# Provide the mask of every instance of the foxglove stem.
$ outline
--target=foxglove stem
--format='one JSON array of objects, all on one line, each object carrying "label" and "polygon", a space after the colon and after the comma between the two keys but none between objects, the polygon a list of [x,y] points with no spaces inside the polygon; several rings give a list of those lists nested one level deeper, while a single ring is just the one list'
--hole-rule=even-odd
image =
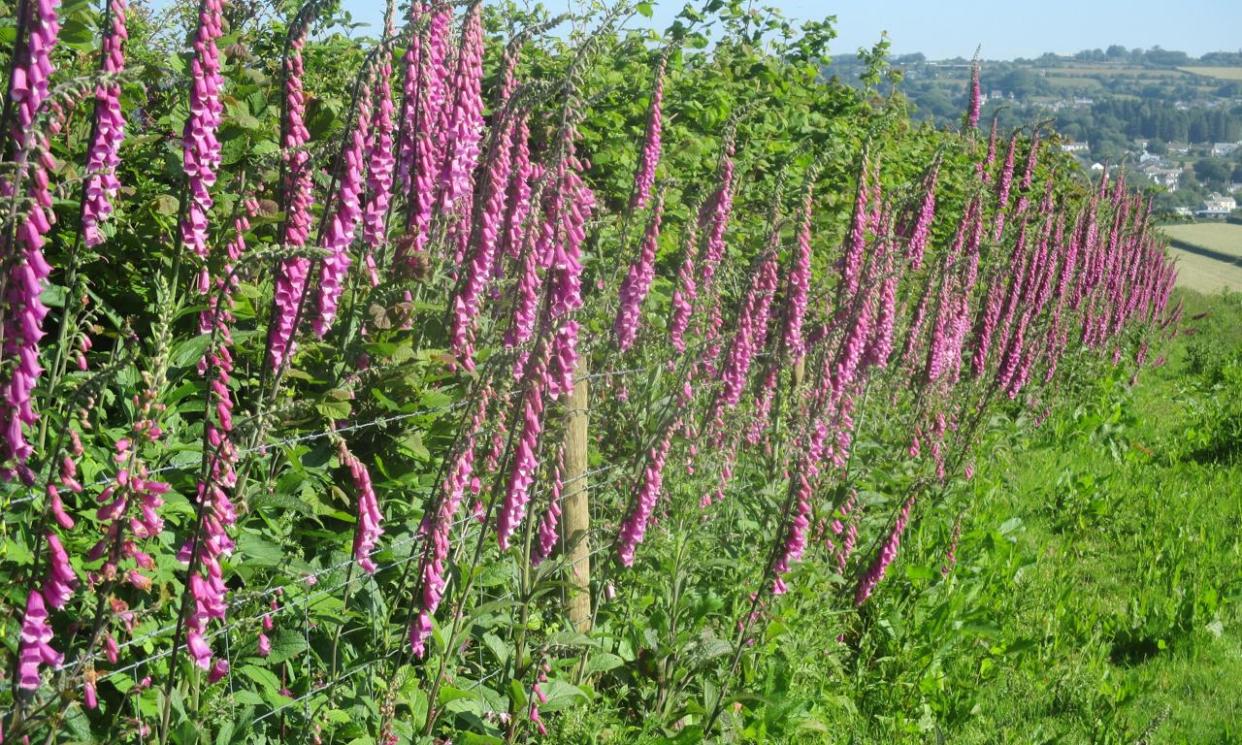
[{"label": "foxglove stem", "polygon": [[802,330],[807,308],[811,280],[812,242],[813,179],[808,179],[803,202],[802,218],[799,228],[793,261],[789,275],[782,343],[784,349],[795,364],[805,356],[806,345]]},{"label": "foxglove stem", "polygon": [[[284,243],[294,248],[306,245],[312,228],[313,179],[306,150],[310,135],[305,125],[306,104],[302,86],[303,72],[302,49],[305,42],[304,27],[289,43],[289,49],[285,64],[285,116],[286,120],[282,155],[285,168],[284,194],[286,217],[284,228]],[[273,311],[268,340],[268,370],[280,370],[294,350],[296,331],[294,327],[306,288],[311,262],[308,258],[295,256],[282,260],[274,281]]]},{"label": "foxglove stem", "polygon": [[661,55],[656,71],[649,109],[646,133],[637,169],[630,208],[632,212],[644,209],[649,202],[662,149],[662,107],[665,82],[664,78],[668,57],[667,51]]},{"label": "foxglove stem", "polygon": [[980,63],[976,60],[972,67],[971,77],[968,95],[969,97],[965,123],[968,130],[973,130],[977,129],[980,115],[981,93],[980,76]]},{"label": "foxglove stem", "polygon": [[915,498],[911,495],[904,504],[894,524],[886,541],[857,586],[854,599],[855,606],[862,606],[871,595],[886,573],[888,567],[897,556],[900,546],[902,536],[907,526]]},{"label": "foxglove stem", "polygon": [[907,254],[912,269],[917,270],[921,268],[935,215],[936,203],[936,190],[939,172],[939,162],[933,168],[927,182],[924,187],[924,195],[916,222],[908,244]]},{"label": "foxglove stem", "polygon": [[440,127],[449,81],[447,61],[452,11],[450,6],[416,1],[411,5],[411,27],[426,23],[426,31],[415,36],[405,56],[405,86],[402,116],[402,140],[400,144],[398,174],[408,193],[407,231],[412,235],[411,240],[404,244],[398,259],[410,269],[426,249],[434,210],[437,183],[443,158],[443,133]]},{"label": "foxglove stem", "polygon": [[[373,96],[374,110],[372,117],[373,126],[369,133],[366,151],[367,173],[367,193],[363,218],[364,262],[372,286],[377,286],[380,281],[375,257],[387,242],[387,218],[393,185],[395,112],[391,84],[392,68],[389,54],[382,50],[380,63],[377,69]],[[392,17],[393,4],[390,0],[385,18],[385,39],[393,36]]]},{"label": "foxglove stem", "polygon": [[869,153],[865,149],[862,154],[862,158],[855,198],[854,210],[844,256],[842,262],[842,280],[839,287],[844,293],[842,299],[849,303],[858,291],[862,273],[866,244],[866,230],[869,219],[869,206],[868,202],[871,178],[875,178],[871,172]]},{"label": "foxglove stem", "polygon": [[559,537],[558,528],[561,511],[561,501],[564,483],[563,479],[564,469],[564,447],[557,451],[557,457],[553,470],[548,505],[543,517],[539,524],[538,539],[532,548],[531,565],[537,566],[550,556]]},{"label": "foxglove stem", "polygon": [[427,642],[433,630],[433,618],[443,597],[447,582],[445,572],[450,548],[451,532],[465,494],[469,490],[477,494],[480,488],[474,472],[475,445],[482,427],[492,393],[490,388],[485,388],[479,398],[470,423],[460,446],[456,451],[441,488],[441,494],[434,515],[425,520],[428,536],[420,561],[419,570],[421,594],[417,602],[418,612],[408,631],[412,651],[419,659],[425,655]]},{"label": "foxglove stem", "polygon": [[642,542],[662,491],[663,470],[671,443],[671,433],[677,429],[675,425],[667,428],[661,441],[649,451],[643,474],[643,481],[627,515],[623,521],[617,540],[616,548],[618,559],[623,566],[629,567],[633,565],[637,546]]},{"label": "foxglove stem", "polygon": [[698,230],[699,222],[695,217],[700,210],[694,209],[690,211],[691,217],[685,228],[685,234],[682,242],[683,250],[682,262],[678,271],[676,288],[672,297],[672,314],[668,325],[670,342],[675,350],[681,355],[686,351],[685,334],[689,326],[698,292],[697,284],[695,278],[698,247]]},{"label": "foxglove stem", "polygon": [[700,284],[704,293],[710,293],[715,273],[726,251],[725,236],[733,207],[735,167],[733,160],[734,154],[734,144],[731,138],[726,138],[719,170],[719,185],[710,203],[711,207],[707,214],[708,219],[705,225],[709,227],[700,270]]},{"label": "foxglove stem", "polygon": [[[459,291],[452,300],[451,343],[456,359],[468,370],[474,370],[474,347],[475,321],[486,286],[495,276],[499,249],[504,238],[504,220],[513,164],[511,159],[514,139],[520,133],[516,130],[512,111],[506,110],[492,139],[489,161],[484,177],[483,206],[475,230],[475,251],[470,257]],[[520,168],[527,168],[529,163],[519,163]],[[529,210],[529,196],[525,208]]]},{"label": "foxglove stem", "polygon": [[349,252],[361,214],[360,202],[364,186],[366,137],[370,129],[370,87],[364,82],[361,87],[361,94],[357,109],[358,116],[340,158],[340,169],[333,215],[328,223],[324,237],[324,247],[330,254],[321,262],[316,307],[311,323],[313,330],[318,337],[323,338],[334,322],[338,305],[352,261]]},{"label": "foxglove stem", "polygon": [[[15,234],[7,230],[0,242],[2,253],[9,258],[5,268],[8,273],[3,292],[7,308],[3,323],[3,358],[14,361],[7,365],[7,379],[0,380],[3,396],[0,408],[0,479],[11,480],[16,470],[27,483],[34,480],[26,465],[34,449],[27,440],[22,427],[33,425],[39,418],[33,407],[33,391],[43,371],[38,361],[43,321],[48,311],[41,299],[43,284],[51,270],[41,251],[55,218],[48,178],[53,162],[46,150],[37,153],[34,121],[49,94],[50,78],[53,71],[52,52],[57,43],[60,29],[57,14],[60,0],[31,0],[25,4],[27,37],[13,62],[8,97],[15,111],[11,135],[15,149],[14,162],[19,166],[14,175],[0,178],[0,199],[11,200],[20,185],[23,168],[27,169],[29,206],[27,214],[18,219]],[[16,245],[8,244],[15,237]]]},{"label": "foxglove stem", "polygon": [[774,595],[784,594],[788,589],[783,578],[789,571],[792,563],[800,559],[807,545],[807,535],[812,512],[811,500],[816,480],[819,474],[819,466],[829,433],[829,428],[821,418],[815,422],[804,456],[800,460],[797,473],[791,487],[794,491],[793,509],[789,517],[784,541],[772,566],[773,584],[772,591]]},{"label": "foxglove stem", "polygon": [[[193,42],[194,56],[191,62],[191,86],[188,117],[183,136],[183,166],[187,181],[188,200],[181,226],[182,243],[202,260],[209,256],[208,236],[209,214],[213,205],[212,191],[221,161],[221,145],[217,138],[217,131],[222,121],[223,107],[221,96],[223,82],[217,41],[221,37],[223,20],[222,0],[201,0],[197,31]],[[205,294],[210,290],[205,271],[200,275],[199,292]]]},{"label": "foxglove stem", "polygon": [[613,327],[619,349],[624,352],[632,346],[637,336],[641,320],[641,306],[649,291],[655,276],[655,261],[659,238],[663,213],[663,196],[659,195],[656,200],[648,226],[642,241],[639,255],[631,264],[620,289],[620,301]]},{"label": "foxglove stem", "polygon": [[[466,224],[457,228],[458,234],[467,238],[470,232],[468,210],[474,188],[472,175],[478,161],[484,124],[483,117],[482,85],[484,42],[482,23],[482,2],[474,2],[466,13],[452,84],[452,101],[442,112],[447,115],[443,146],[444,158],[439,177],[439,209],[446,216],[462,211],[468,212],[463,218]],[[464,241],[461,241],[456,258],[457,263],[464,261]]]},{"label": "foxglove stem", "polygon": [[368,468],[347,447],[342,439],[338,444],[338,456],[342,464],[349,470],[352,485],[357,494],[357,521],[353,544],[353,556],[358,565],[369,574],[374,574],[377,568],[371,557],[382,533],[383,515],[376,496]]},{"label": "foxglove stem", "polygon": [[[113,211],[112,203],[120,184],[115,172],[120,162],[119,151],[124,138],[125,120],[120,105],[120,83],[113,82],[96,86],[95,118],[92,139],[88,148],[87,173],[82,211],[82,228],[87,247],[96,247],[105,240],[98,227]],[[126,20],[127,0],[109,0],[107,17],[109,26],[106,30],[101,50],[102,60],[101,69],[103,73],[118,74],[125,69],[124,45],[127,35]]]}]

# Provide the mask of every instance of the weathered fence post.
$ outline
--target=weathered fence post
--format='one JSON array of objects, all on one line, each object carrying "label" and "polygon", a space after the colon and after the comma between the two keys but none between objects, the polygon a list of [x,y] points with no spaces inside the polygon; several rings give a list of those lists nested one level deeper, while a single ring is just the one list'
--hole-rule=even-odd
[{"label": "weathered fence post", "polygon": [[567,600],[569,617],[576,630],[584,633],[590,629],[591,617],[589,526],[590,522],[588,477],[589,369],[584,355],[578,359],[574,388],[568,402],[569,418],[565,436],[565,489],[563,497],[562,536],[565,554],[571,562],[569,582],[571,589]]}]

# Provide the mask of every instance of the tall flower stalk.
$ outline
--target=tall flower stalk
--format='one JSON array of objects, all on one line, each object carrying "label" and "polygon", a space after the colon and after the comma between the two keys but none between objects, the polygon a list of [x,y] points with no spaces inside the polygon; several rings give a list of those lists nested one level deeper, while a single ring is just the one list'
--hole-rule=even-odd
[{"label": "tall flower stalk", "polygon": [[[187,192],[181,228],[181,238],[184,246],[201,259],[207,259],[210,250],[208,232],[210,213],[214,203],[212,194],[221,160],[221,145],[216,135],[224,114],[221,93],[223,86],[218,40],[223,34],[223,0],[200,0],[198,24],[193,43],[194,54],[190,67],[191,83],[188,115],[183,136],[183,167],[187,181]],[[204,295],[211,289],[205,267],[199,276],[198,290]]]},{"label": "tall flower stalk", "polygon": [[[82,207],[82,227],[87,247],[95,247],[104,241],[98,225],[106,220],[113,211],[112,204],[120,185],[116,170],[120,162],[119,151],[125,135],[125,119],[120,106],[120,83],[113,81],[97,85],[95,93],[95,121],[88,151],[85,195]],[[115,76],[125,70],[124,44],[128,36],[126,22],[127,0],[109,0],[106,18],[107,22],[102,49],[101,72]]]},{"label": "tall flower stalk", "polygon": [[0,249],[6,274],[4,285],[3,340],[0,353],[5,364],[4,377],[0,379],[0,477],[8,481],[16,473],[28,482],[34,478],[25,465],[34,451],[23,430],[39,420],[33,404],[33,391],[43,371],[38,361],[43,321],[48,311],[42,300],[43,286],[51,270],[42,251],[55,218],[48,181],[52,162],[42,143],[42,135],[35,130],[35,120],[49,94],[53,69],[52,54],[59,38],[58,0],[29,0],[21,6],[26,10],[24,43],[17,46],[9,80],[8,99],[14,111],[11,133],[15,172],[0,176],[0,199],[17,201],[25,177],[29,184],[26,196],[30,199],[24,215],[13,215],[14,222],[0,236]]},{"label": "tall flower stalk", "polygon": [[662,150],[663,103],[666,69],[670,50],[666,49],[661,55],[656,68],[648,114],[647,128],[636,172],[630,209],[634,211],[645,209],[650,199]]}]

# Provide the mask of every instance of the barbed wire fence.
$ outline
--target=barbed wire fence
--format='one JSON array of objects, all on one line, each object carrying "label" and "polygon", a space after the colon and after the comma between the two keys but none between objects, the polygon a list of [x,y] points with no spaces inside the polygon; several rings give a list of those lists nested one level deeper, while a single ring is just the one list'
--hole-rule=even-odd
[{"label": "barbed wire fence", "polygon": [[[365,558],[394,554],[399,557],[378,566],[372,574],[350,571],[360,558],[352,555],[309,572],[267,575],[269,584],[261,589],[235,591],[227,606],[231,612],[281,596],[298,585],[316,588],[298,595],[295,603],[279,604],[236,618],[232,617],[203,636],[208,642],[223,641],[225,656],[231,668],[241,649],[234,641],[238,635],[255,635],[265,620],[308,611],[357,584],[380,579],[385,574],[421,559],[423,555],[413,547],[426,537],[416,529],[371,549]],[[184,641],[175,648],[153,649],[161,642],[168,642],[177,625],[171,621],[115,644],[110,653],[118,655],[134,649],[149,649],[149,653],[95,675],[94,667],[109,658],[109,651],[99,647],[50,668],[60,678],[51,700],[64,690],[82,685],[89,671],[94,684],[119,680],[124,676],[138,678],[136,671],[187,649]],[[449,416],[472,403],[467,399],[447,405],[378,416],[331,429],[304,433],[238,450],[238,457],[280,449],[429,416]],[[312,684],[310,690],[271,708],[253,721],[256,725],[318,696],[331,693],[332,688],[392,658],[404,650],[399,646],[347,669],[326,682]],[[612,462],[562,479],[561,504],[566,496],[566,487],[586,479],[596,483],[596,488],[611,485],[619,474],[634,473],[634,462]],[[585,381],[607,381],[652,372],[651,366],[637,366],[621,369],[605,369],[582,376]],[[26,495],[9,500],[4,520],[20,519],[22,511],[10,509],[35,502],[43,496],[32,488]],[[449,524],[453,533],[475,522],[483,532],[489,529],[474,514],[465,514]],[[133,624],[140,626],[144,616],[166,609],[159,604],[133,611]],[[192,469],[185,466],[171,464],[148,470],[148,477]],[[610,541],[601,541],[586,555],[590,561],[614,548]],[[115,484],[115,475],[82,484],[83,491]],[[543,484],[532,492],[531,503],[548,494],[552,484]],[[346,578],[318,588],[320,580],[345,571]],[[310,650],[309,627],[303,622],[305,648]],[[237,676],[229,674],[230,694],[236,692]],[[485,684],[487,676],[470,684],[471,689]],[[0,722],[8,719],[12,710],[0,711]],[[521,392],[517,387],[502,394],[508,398]],[[511,591],[496,599],[514,599]],[[288,565],[292,556],[283,556],[282,565]],[[504,669],[499,668],[488,675],[499,675]]]}]

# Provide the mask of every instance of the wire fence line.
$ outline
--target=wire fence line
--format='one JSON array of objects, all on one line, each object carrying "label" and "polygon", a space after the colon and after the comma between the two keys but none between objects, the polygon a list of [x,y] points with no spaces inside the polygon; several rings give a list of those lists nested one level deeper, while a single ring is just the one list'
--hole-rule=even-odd
[{"label": "wire fence line", "polygon": [[[427,407],[415,411],[383,415],[337,428],[305,433],[240,449],[236,455],[242,456],[319,440],[430,415],[449,415],[474,402],[469,398],[445,406]],[[342,581],[298,597],[296,602],[265,609],[254,615],[230,620],[205,634],[207,640],[225,639],[227,660],[235,657],[235,646],[229,643],[230,636],[242,629],[253,629],[265,619],[302,607],[303,612],[355,582],[364,582],[372,575],[357,573],[349,575]],[[319,578],[349,569],[359,559],[351,556],[344,560],[254,592],[240,593],[227,604],[230,610],[265,600],[299,584],[314,585]],[[157,651],[95,676],[94,683],[112,680],[188,649],[184,641],[178,645]],[[398,648],[353,669],[301,696],[271,710],[255,721],[261,721],[325,690],[369,667],[390,658],[402,649]],[[107,656],[107,650],[99,646],[94,650],[50,669],[68,676],[66,683],[78,682],[83,671]],[[174,621],[117,644],[115,650],[119,652],[164,639],[179,625]],[[632,469],[633,462],[614,462],[596,467],[562,480],[561,485],[567,486],[583,480]],[[421,528],[368,552],[368,557],[414,544],[425,536]],[[653,367],[633,367],[619,370],[603,370],[579,378],[588,381],[619,378],[652,371]],[[375,574],[403,566],[422,557],[421,552],[411,551],[408,555],[377,568]],[[42,492],[32,489],[27,496],[9,501],[8,508],[36,501]],[[187,466],[169,464],[146,472],[150,476],[185,470]],[[604,541],[586,555],[591,559],[614,549],[612,541]],[[469,513],[450,523],[451,531],[478,519],[477,515]],[[117,481],[114,475],[84,484],[84,489],[106,486]],[[532,494],[532,511],[535,498],[551,490],[551,484],[544,484]],[[521,393],[522,387],[516,387],[501,394],[505,399]],[[138,614],[159,612],[160,606],[134,611]],[[471,684],[477,687],[501,671],[497,671]],[[0,721],[9,716],[9,712],[0,712]],[[537,519],[533,512],[526,519]],[[614,482],[609,476],[603,483]]]},{"label": "wire fence line", "polygon": [[[374,427],[379,427],[417,417],[439,413],[447,414],[466,406],[469,402],[463,399],[445,407],[431,407],[411,412],[379,416],[369,420],[328,430],[312,432],[237,450],[238,457],[317,440]],[[34,501],[39,495],[37,490],[32,489],[26,496],[9,500],[8,507],[16,506]],[[146,473],[153,476],[185,469],[183,465],[167,465],[150,470]],[[82,485],[84,489],[109,485],[115,481],[115,477],[108,477]]]},{"label": "wire fence line", "polygon": [[[299,598],[298,606],[288,605],[265,609],[256,615],[238,619],[234,619],[204,635],[206,640],[214,640],[240,628],[251,628],[265,619],[299,606],[310,607],[331,596],[341,589],[353,583],[422,558],[420,553],[412,551],[406,557],[378,567],[373,574],[358,574],[328,587],[317,589]],[[233,609],[277,595],[298,583],[313,585],[319,578],[347,569],[358,561],[355,556],[308,574],[301,575],[295,580],[234,599],[228,606]],[[98,683],[170,656],[175,650],[170,647],[105,673],[96,678]],[[72,676],[89,663],[96,662],[106,657],[106,650],[97,650],[88,655],[78,657],[52,669]],[[175,630],[177,623],[171,623],[116,645],[119,651],[156,640]],[[422,536],[418,530],[384,546],[377,547],[366,554],[370,557],[417,542]],[[616,463],[592,469],[562,481],[565,485],[605,473],[623,470],[628,464]],[[477,520],[474,514],[467,514],[450,523],[450,531]],[[550,491],[551,487],[546,485],[536,491],[536,497]],[[611,548],[610,544],[591,552],[590,556]],[[181,643],[176,649],[186,650],[186,643]]]},{"label": "wire fence line", "polygon": [[[381,415],[372,419],[332,429],[307,433],[265,443],[235,451],[238,457],[264,452],[270,449],[310,442],[339,435],[400,422],[413,418],[434,414],[448,414],[467,406],[471,401],[461,400],[444,407],[429,407],[415,411],[396,414]],[[582,380],[592,380],[630,375],[651,370],[651,367],[635,367],[622,370],[606,370],[582,376]],[[39,491],[32,488],[25,496],[12,499],[6,505],[10,508],[32,502],[39,498]],[[154,476],[186,469],[181,465],[166,465],[147,471],[147,475]],[[85,489],[110,485],[116,480],[111,476],[81,485]],[[516,388],[504,395],[510,396],[517,392]]]}]

